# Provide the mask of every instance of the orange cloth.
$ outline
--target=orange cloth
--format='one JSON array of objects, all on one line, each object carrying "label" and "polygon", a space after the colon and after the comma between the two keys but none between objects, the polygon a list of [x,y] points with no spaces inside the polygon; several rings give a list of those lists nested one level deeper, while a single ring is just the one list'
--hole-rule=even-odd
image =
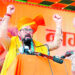
[{"label": "orange cloth", "polygon": [[[49,66],[49,63],[47,58],[44,58],[40,56],[27,55],[23,54],[24,55],[18,55],[9,68],[8,67],[7,75],[10,75],[11,72],[11,75],[52,75],[51,70]],[[65,60],[65,64],[64,63],[62,64],[57,63],[52,61],[53,60],[50,60],[51,68],[52,66],[53,75],[67,75],[66,69],[67,69],[68,73],[68,75],[72,75],[71,70],[71,62],[69,60]],[[65,65],[66,63],[66,67],[68,68],[65,68]]]},{"label": "orange cloth", "polygon": [[36,31],[38,26],[40,25],[45,26],[45,24],[44,19],[42,15],[40,15],[38,16],[33,19],[27,17],[23,17],[18,21],[18,25],[17,26],[18,30],[20,30],[24,27],[26,26],[30,26],[33,30],[35,33]]}]

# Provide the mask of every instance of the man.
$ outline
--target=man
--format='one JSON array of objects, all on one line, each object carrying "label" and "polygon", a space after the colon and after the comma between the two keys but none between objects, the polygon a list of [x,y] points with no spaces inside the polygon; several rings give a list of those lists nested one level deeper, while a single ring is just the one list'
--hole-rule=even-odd
[{"label": "man", "polygon": [[[44,26],[45,24],[43,17],[43,16],[40,15],[38,16],[37,17],[33,19],[29,18],[26,18],[24,17],[20,19],[17,26],[18,30],[18,36],[13,37],[11,38],[11,42],[8,53],[7,53],[4,63],[3,68],[1,74],[2,75],[6,75],[7,69],[8,69],[10,65],[16,57],[18,54],[24,54],[22,53],[28,54],[29,51],[30,53],[33,52],[39,52],[44,54],[48,54],[48,51],[46,47],[45,46],[39,47],[35,47],[38,46],[43,45],[41,43],[36,41],[32,39],[33,35],[37,30],[37,27],[40,25]],[[58,48],[61,42],[61,36],[62,38],[61,29],[61,20],[62,20],[60,16],[58,15],[54,15],[53,18],[56,23],[56,31],[54,41],[50,43],[47,43],[49,47],[49,50],[52,50]],[[26,49],[30,49],[28,50],[26,52]]]}]

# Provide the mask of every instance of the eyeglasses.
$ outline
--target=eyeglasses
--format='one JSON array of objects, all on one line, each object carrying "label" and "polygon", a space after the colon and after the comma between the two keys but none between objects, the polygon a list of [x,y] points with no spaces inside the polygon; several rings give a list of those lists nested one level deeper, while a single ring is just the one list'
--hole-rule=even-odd
[{"label": "eyeglasses", "polygon": [[23,28],[25,29],[21,29],[20,31],[29,32],[33,32],[33,30],[31,29]]}]

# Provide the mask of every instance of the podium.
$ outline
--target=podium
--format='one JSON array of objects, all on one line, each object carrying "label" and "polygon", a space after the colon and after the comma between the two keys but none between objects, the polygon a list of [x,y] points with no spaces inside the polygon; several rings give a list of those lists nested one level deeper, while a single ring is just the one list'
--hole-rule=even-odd
[{"label": "podium", "polygon": [[12,63],[8,69],[7,74],[7,75],[11,75],[9,74],[14,75],[53,75],[51,74],[56,75],[68,75],[66,74],[71,75],[72,75],[71,70],[71,61],[67,59],[65,59],[63,64],[60,64],[53,61],[49,59],[49,62],[47,58],[39,56],[31,55],[30,55],[21,54],[17,56]]}]

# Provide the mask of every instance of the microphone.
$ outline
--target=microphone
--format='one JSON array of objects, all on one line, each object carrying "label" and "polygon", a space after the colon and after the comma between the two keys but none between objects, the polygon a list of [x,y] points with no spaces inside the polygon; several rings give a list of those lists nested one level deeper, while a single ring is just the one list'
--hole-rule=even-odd
[{"label": "microphone", "polygon": [[54,61],[61,64],[63,63],[63,60],[55,56],[53,56],[53,61]]},{"label": "microphone", "polygon": [[[21,54],[25,53],[24,52],[24,50],[22,46],[18,49]],[[19,53],[18,52],[18,54],[19,54]]]},{"label": "microphone", "polygon": [[48,55],[42,54],[43,53],[34,52],[33,55],[42,56],[52,60],[58,63],[62,64],[63,62],[63,60],[62,59],[57,57],[58,56],[50,56],[49,48],[47,44],[43,44],[45,45],[36,46],[34,47],[39,47],[46,46],[48,50]]},{"label": "microphone", "polygon": [[28,48],[30,47],[26,45],[25,47],[24,45],[24,52],[25,54],[29,54],[29,55],[33,52]]},{"label": "microphone", "polygon": [[67,51],[65,55],[61,56],[62,59],[66,59],[65,58],[70,56],[75,53],[73,52],[75,51]]},{"label": "microphone", "polygon": [[24,52],[25,54],[29,54],[28,50],[29,52],[29,46],[24,46]]},{"label": "microphone", "polygon": [[34,52],[30,55],[33,55],[45,57],[54,61],[55,62],[62,64],[63,62],[63,60],[62,59],[57,57],[58,56],[49,56],[38,52]]}]

